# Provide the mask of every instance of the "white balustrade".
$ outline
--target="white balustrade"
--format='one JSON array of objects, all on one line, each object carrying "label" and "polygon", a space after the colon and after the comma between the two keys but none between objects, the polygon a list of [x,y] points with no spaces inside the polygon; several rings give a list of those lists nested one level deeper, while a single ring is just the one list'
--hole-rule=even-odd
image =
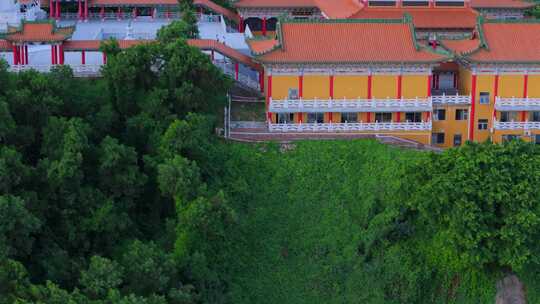
[{"label": "white balustrade", "polygon": [[[85,65],[79,64],[69,64],[72,70],[75,77],[97,77],[101,76],[101,69],[102,65],[93,65],[89,64]],[[54,65],[10,65],[10,71],[16,73],[25,71],[34,70],[38,72],[45,73],[50,72]]]},{"label": "white balustrade", "polygon": [[471,104],[472,100],[472,99],[470,95],[446,95],[442,94],[444,95],[432,96],[431,95],[431,100],[433,104],[442,104],[447,105],[445,104],[454,105],[464,105]]},{"label": "white balustrade", "polygon": [[387,123],[311,123],[293,123],[283,124],[269,123],[268,125],[269,131],[274,132],[285,132],[283,133],[292,132],[353,132],[364,131],[375,132],[398,131],[431,131],[432,127],[431,121],[427,122],[421,122],[415,123],[411,122]]},{"label": "white balustrade", "polygon": [[540,98],[516,98],[514,97],[510,98],[506,98],[496,97],[495,108],[498,111],[540,111]]},{"label": "white balustrade", "polygon": [[495,121],[494,124],[494,129],[499,130],[531,130],[533,129],[540,130],[540,122],[528,122],[530,121],[522,122],[505,122]]},{"label": "white balustrade", "polygon": [[432,104],[430,98],[417,98],[415,99],[285,99],[281,100],[271,99],[270,104],[270,112],[274,112],[278,113],[283,112],[369,112],[397,112],[401,111],[420,112],[432,112]]}]

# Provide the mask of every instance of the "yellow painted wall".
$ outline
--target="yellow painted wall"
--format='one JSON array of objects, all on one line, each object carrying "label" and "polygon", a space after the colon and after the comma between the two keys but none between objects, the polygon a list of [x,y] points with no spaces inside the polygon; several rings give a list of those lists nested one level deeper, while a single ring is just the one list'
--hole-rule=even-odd
[{"label": "yellow painted wall", "polygon": [[540,75],[529,75],[528,78],[528,96],[532,98],[540,98]]},{"label": "yellow painted wall", "polygon": [[413,98],[420,97],[418,98],[427,97],[428,83],[428,76],[426,75],[420,76],[422,75],[403,75],[402,78],[402,94],[403,98]]},{"label": "yellow painted wall", "polygon": [[524,75],[500,75],[499,84],[499,96],[502,97],[519,97],[519,98],[523,97],[524,79]]},{"label": "yellow painted wall", "polygon": [[456,121],[455,118],[456,109],[465,109],[469,107],[465,106],[456,106],[446,105],[448,106],[438,107],[437,108],[446,110],[446,120],[440,121],[433,120],[432,133],[445,133],[445,141],[443,145],[438,145],[441,147],[453,147],[454,135],[458,134],[462,134],[462,144],[468,139],[468,120]]},{"label": "yellow painted wall", "polygon": [[334,99],[341,99],[345,98],[348,99],[367,98],[368,88],[368,76],[334,76]]},{"label": "yellow painted wall", "polygon": [[[490,129],[493,125],[492,123],[493,112],[495,100],[494,92],[495,88],[495,75],[477,75],[477,83],[476,102],[474,130],[474,141],[479,142],[483,142],[491,138],[489,127]],[[480,104],[480,92],[486,92],[490,94],[490,104]],[[481,119],[488,119],[488,130],[478,130],[478,121]],[[499,80],[499,88],[500,86],[500,78]]]},{"label": "yellow painted wall", "polygon": [[373,98],[377,98],[381,99],[386,98],[396,98],[397,94],[397,76],[373,75],[372,78],[372,94]]},{"label": "yellow painted wall", "polygon": [[458,78],[459,86],[459,93],[462,95],[471,95],[472,73],[470,70],[460,67],[459,72],[459,80]]},{"label": "yellow painted wall", "polygon": [[321,99],[328,99],[330,96],[330,81],[328,75],[318,76],[320,75],[304,75],[303,86],[303,99],[312,99],[316,98]]},{"label": "yellow painted wall", "polygon": [[274,75],[272,78],[272,99],[284,99],[288,98],[289,88],[298,89],[299,85],[299,80],[298,76],[291,76]]}]

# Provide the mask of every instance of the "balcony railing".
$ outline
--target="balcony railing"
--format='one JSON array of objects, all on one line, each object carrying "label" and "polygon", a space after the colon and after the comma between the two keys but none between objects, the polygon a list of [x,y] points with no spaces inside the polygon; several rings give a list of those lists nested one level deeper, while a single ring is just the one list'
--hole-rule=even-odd
[{"label": "balcony railing", "polygon": [[286,99],[280,100],[272,99],[270,102],[270,112],[278,113],[283,112],[291,113],[294,112],[398,112],[402,111],[415,112],[429,112],[433,110],[430,98],[417,99]]},{"label": "balcony railing", "polygon": [[472,100],[471,96],[469,95],[448,95],[442,94],[444,95],[432,96],[431,99],[433,104],[436,105],[466,105],[471,104]]},{"label": "balcony railing", "polygon": [[415,123],[411,122],[389,123],[293,123],[283,124],[269,123],[269,129],[272,132],[351,132],[366,131],[370,132],[399,131],[431,131],[432,127],[431,121],[427,122],[423,122]]},{"label": "balcony railing", "polygon": [[[97,77],[101,76],[101,69],[102,65],[88,64],[84,65],[80,64],[69,64],[72,70],[75,77]],[[46,73],[50,72],[54,65],[10,65],[10,71],[16,73],[25,71],[34,70],[42,73]]]},{"label": "balcony railing", "polygon": [[540,98],[516,98],[514,97],[510,98],[506,98],[496,97],[495,109],[498,111],[540,111]]},{"label": "balcony railing", "polygon": [[540,130],[540,122],[503,122],[495,121],[494,124],[494,129],[499,130],[531,130],[533,129]]}]

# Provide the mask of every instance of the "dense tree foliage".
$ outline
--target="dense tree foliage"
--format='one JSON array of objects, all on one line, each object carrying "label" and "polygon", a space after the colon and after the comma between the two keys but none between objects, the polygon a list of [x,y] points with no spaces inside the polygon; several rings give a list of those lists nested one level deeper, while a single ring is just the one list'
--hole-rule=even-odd
[{"label": "dense tree foliage", "polygon": [[225,104],[225,95],[232,82],[210,63],[208,56],[185,44],[190,35],[188,24],[178,21],[160,31],[158,41],[121,51],[115,41],[108,41],[101,47],[109,56],[101,79],[75,79],[69,67],[56,67],[49,75],[30,71],[17,74],[8,73],[5,62],[0,62],[0,304],[23,303],[143,304],[254,303],[493,303],[496,281],[510,271],[518,275],[527,286],[530,303],[540,303],[538,247],[539,217],[540,149],[522,141],[504,145],[480,144],[435,154],[394,149],[371,141],[301,142],[286,146],[271,144],[252,145],[225,143],[214,136],[214,117]]}]

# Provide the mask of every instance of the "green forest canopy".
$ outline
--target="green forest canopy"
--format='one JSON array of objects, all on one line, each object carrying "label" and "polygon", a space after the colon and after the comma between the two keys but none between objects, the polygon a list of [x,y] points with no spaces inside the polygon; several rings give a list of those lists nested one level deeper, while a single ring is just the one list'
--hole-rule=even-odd
[{"label": "green forest canopy", "polygon": [[176,23],[162,31],[158,42],[121,51],[112,44],[103,46],[111,55],[100,80],[75,79],[68,67],[58,67],[48,75],[30,71],[17,74],[8,73],[6,63],[0,63],[0,303],[179,303],[493,303],[496,281],[507,272],[516,272],[528,288],[529,302],[540,303],[538,255],[538,188],[540,181],[540,151],[534,145],[516,142],[501,146],[488,144],[472,145],[438,154],[398,150],[368,140],[350,141],[299,142],[289,151],[282,151],[277,144],[251,145],[226,143],[214,136],[214,118],[225,102],[225,94],[232,83],[199,51],[173,36],[189,36],[189,27]]}]

